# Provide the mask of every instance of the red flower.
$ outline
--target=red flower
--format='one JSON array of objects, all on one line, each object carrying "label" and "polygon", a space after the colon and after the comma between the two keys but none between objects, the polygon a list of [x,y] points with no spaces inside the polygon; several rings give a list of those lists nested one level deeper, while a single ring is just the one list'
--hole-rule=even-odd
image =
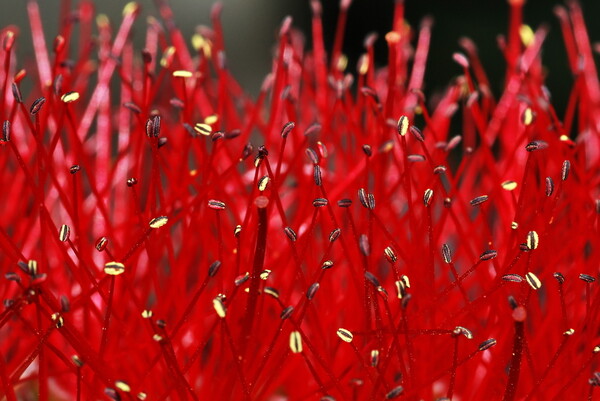
[{"label": "red flower", "polygon": [[[349,1],[342,1],[339,29],[331,58],[324,51],[319,0],[312,0],[313,51],[307,53],[289,18],[283,22],[272,70],[255,101],[246,95],[226,68],[219,5],[212,10],[213,27],[194,34],[191,53],[166,4],[159,7],[162,20],[149,19],[144,51],[135,50],[129,38],[139,7],[127,4],[117,31],[85,1],[65,19],[49,53],[36,2],[28,2],[37,64],[26,72],[14,58],[15,27],[2,30],[0,111],[3,117],[1,175],[0,267],[6,278],[0,284],[5,307],[0,316],[0,394],[9,401],[30,399],[317,400],[445,399],[462,400],[591,400],[600,381],[598,370],[600,301],[597,279],[600,256],[600,85],[581,10],[575,3],[557,11],[575,81],[566,113],[561,119],[554,110],[544,80],[540,52],[547,32],[544,27],[534,32],[522,24],[522,1],[512,1],[510,29],[501,47],[508,65],[503,93],[494,97],[473,43],[465,39],[454,59],[463,71],[436,102],[428,102],[421,91],[432,28],[427,19],[417,31],[403,21],[403,2],[396,2],[393,28],[386,36],[390,61],[384,69],[374,69],[374,37],[367,37],[365,53],[354,72],[340,51]],[[91,36],[95,20],[99,36]]]}]

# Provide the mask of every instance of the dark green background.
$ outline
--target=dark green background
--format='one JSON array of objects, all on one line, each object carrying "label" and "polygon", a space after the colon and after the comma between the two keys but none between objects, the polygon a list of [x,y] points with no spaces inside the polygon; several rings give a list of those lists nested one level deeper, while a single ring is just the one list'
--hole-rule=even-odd
[{"label": "dark green background", "polygon": [[[425,79],[426,86],[425,92],[430,94],[434,91],[443,90],[453,77],[461,73],[460,67],[451,60],[452,53],[461,50],[457,43],[461,36],[470,37],[477,45],[481,59],[492,83],[494,93],[497,97],[502,87],[505,68],[505,64],[497,44],[497,35],[507,33],[508,23],[509,7],[506,1],[492,0],[407,0],[405,4],[406,8],[406,17],[412,27],[416,27],[425,15],[433,16],[434,22],[431,46]],[[551,28],[543,48],[542,57],[548,72],[547,85],[552,95],[554,105],[562,116],[573,82],[572,75],[568,67],[560,26],[552,9],[557,5],[565,5],[564,1],[538,1],[527,1],[524,10],[524,21],[534,29],[545,23]],[[386,47],[382,37],[391,25],[393,1],[356,0],[351,9],[346,51],[353,56],[353,62],[356,56],[356,50],[350,47],[350,43],[359,43],[368,31],[376,30],[381,33],[378,43],[379,62],[385,62]],[[597,18],[600,14],[600,1],[581,1],[592,42],[600,40],[600,27],[597,23]],[[338,9],[331,3],[326,17],[333,19]],[[329,29],[329,38],[333,38],[333,30]]]},{"label": "dark green background", "polygon": [[[415,28],[426,14],[434,18],[433,34],[426,75],[426,94],[441,90],[461,71],[451,58],[453,52],[460,50],[457,41],[462,36],[468,36],[476,42],[484,65],[493,84],[493,91],[497,96],[502,85],[504,63],[496,42],[497,35],[506,33],[508,22],[508,6],[504,0],[406,0],[407,20]],[[227,47],[228,64],[250,93],[256,93],[264,76],[268,72],[279,25],[286,15],[294,16],[294,25],[304,31],[310,42],[310,13],[308,0],[224,0],[223,20]],[[550,25],[550,33],[543,49],[543,59],[549,73],[547,82],[557,108],[562,115],[573,80],[568,68],[560,28],[553,13],[553,6],[564,3],[556,0],[530,0],[525,7],[525,21],[535,29],[542,23]],[[350,57],[349,68],[354,69],[358,57],[363,50],[362,43],[366,34],[375,30],[380,33],[376,48],[378,64],[384,64],[387,56],[383,36],[390,30],[393,12],[393,0],[355,0],[351,6],[343,51]],[[209,24],[209,12],[212,1],[184,0],[171,0],[178,23],[186,38],[190,38],[197,24]],[[32,58],[25,1],[1,0],[0,26],[14,24],[20,28],[19,57]],[[49,41],[57,34],[59,0],[39,1]],[[331,48],[338,9],[338,1],[323,0],[326,42]],[[595,22],[600,14],[600,1],[589,1],[582,2],[592,41],[600,40],[600,29]],[[137,46],[142,49],[146,15],[157,13],[152,0],[141,0],[143,13],[134,31]],[[96,1],[97,10],[108,15],[115,25],[119,22],[124,1]]]}]

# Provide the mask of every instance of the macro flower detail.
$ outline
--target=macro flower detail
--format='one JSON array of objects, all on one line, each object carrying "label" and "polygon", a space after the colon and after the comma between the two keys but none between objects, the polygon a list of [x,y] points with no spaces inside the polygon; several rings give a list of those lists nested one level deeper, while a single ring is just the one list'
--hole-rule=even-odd
[{"label": "macro flower detail", "polygon": [[[211,8],[212,27],[199,26],[193,35],[180,31],[167,1],[157,1],[157,15],[140,22],[140,5],[127,3],[118,23],[96,13],[91,1],[64,2],[58,36],[47,39],[37,1],[26,3],[35,54],[17,53],[23,35],[15,25],[0,29],[1,159],[0,286],[0,399],[16,400],[386,400],[594,400],[600,388],[600,82],[582,9],[575,1],[556,8],[573,85],[564,114],[553,106],[542,57],[547,27],[532,29],[523,22],[524,0],[511,0],[508,33],[497,41],[507,67],[499,91],[491,84],[474,42],[463,38],[448,63],[457,76],[440,94],[427,89],[426,70],[435,29],[429,17],[416,26],[404,18],[409,2],[395,1],[391,29],[382,39],[369,34],[355,69],[342,52],[350,0],[342,0],[331,52],[326,50],[321,1],[310,0],[312,39],[308,42],[288,16],[278,30],[271,68],[256,97],[248,95],[228,67],[220,3]],[[387,47],[387,64],[377,68],[375,54],[377,40]],[[144,37],[142,49],[134,43],[133,32]]]}]

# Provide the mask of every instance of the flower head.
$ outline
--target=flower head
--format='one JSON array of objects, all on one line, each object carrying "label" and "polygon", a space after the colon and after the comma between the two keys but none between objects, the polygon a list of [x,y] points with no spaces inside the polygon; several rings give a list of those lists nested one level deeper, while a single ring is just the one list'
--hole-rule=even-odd
[{"label": "flower head", "polygon": [[[312,0],[312,47],[307,52],[289,17],[282,22],[272,68],[255,100],[246,94],[227,68],[219,4],[212,9],[213,28],[201,28],[191,39],[191,51],[165,2],[158,7],[161,19],[148,19],[145,49],[134,48],[130,36],[140,8],[133,2],[125,6],[120,26],[94,14],[90,3],[82,2],[67,19],[55,39],[45,42],[36,2],[27,3],[37,63],[25,71],[14,53],[15,29],[2,30],[0,111],[4,122],[0,149],[3,217],[0,227],[3,310],[0,314],[0,392],[7,400],[38,399],[242,399],[504,399],[583,399],[598,387],[598,268],[600,257],[600,85],[581,10],[576,3],[557,9],[575,82],[565,116],[557,115],[544,82],[541,51],[547,31],[523,28],[520,0],[511,2],[511,28],[501,49],[508,63],[503,91],[494,96],[473,42],[462,40],[463,51],[453,56],[458,76],[433,103],[422,92],[432,26],[428,18],[416,29],[403,21],[404,2],[396,2],[394,24],[385,38],[389,59],[386,67],[375,69],[373,37],[365,39],[365,52],[354,71],[341,51],[343,29],[339,29],[330,58],[324,49],[320,1]],[[340,27],[344,24],[350,1],[341,1]],[[34,87],[24,94],[25,81]]]}]

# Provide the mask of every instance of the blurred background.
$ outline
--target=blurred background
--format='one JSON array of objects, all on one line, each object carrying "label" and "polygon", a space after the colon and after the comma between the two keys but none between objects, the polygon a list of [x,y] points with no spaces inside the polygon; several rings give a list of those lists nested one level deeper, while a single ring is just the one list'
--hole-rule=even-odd
[{"label": "blurred background", "polygon": [[[415,28],[426,14],[434,17],[433,34],[425,81],[427,94],[441,90],[461,71],[451,58],[452,53],[459,50],[458,39],[463,36],[471,37],[478,46],[482,61],[494,86],[493,91],[497,95],[501,86],[505,66],[496,41],[497,36],[506,32],[508,20],[508,4],[501,0],[405,0],[407,21]],[[310,9],[308,0],[225,0],[222,17],[227,48],[228,65],[250,94],[256,94],[264,76],[268,72],[279,25],[286,15],[293,16],[295,26],[304,32],[310,47]],[[543,60],[548,69],[548,86],[553,96],[555,105],[560,112],[564,109],[573,80],[568,69],[560,28],[552,8],[565,2],[557,0],[529,0],[525,7],[525,21],[535,30],[542,22],[550,25],[550,33],[543,49]],[[380,33],[376,48],[378,64],[383,65],[387,57],[384,36],[391,26],[394,0],[354,0],[350,10],[344,45],[344,51],[349,58],[349,68],[354,69],[359,56],[363,51],[362,43],[365,36],[372,31]],[[210,24],[209,15],[213,0],[170,0],[176,20],[185,37],[190,38],[196,25]],[[3,4],[0,16],[0,28],[12,24],[20,27],[19,52],[22,57],[31,53],[29,26],[27,20],[26,1],[1,0]],[[56,36],[59,20],[60,0],[39,0],[48,40]],[[324,12],[325,43],[330,50],[333,40],[339,5],[338,0],[322,0]],[[600,15],[600,0],[582,1],[592,42],[600,41],[600,25],[595,24],[595,17]],[[144,10],[134,30],[136,42],[142,49],[146,15],[158,15],[153,0],[138,0]],[[124,1],[98,1],[95,1],[97,12],[107,14],[115,27],[120,21]],[[74,6],[78,0],[71,0]]]}]

